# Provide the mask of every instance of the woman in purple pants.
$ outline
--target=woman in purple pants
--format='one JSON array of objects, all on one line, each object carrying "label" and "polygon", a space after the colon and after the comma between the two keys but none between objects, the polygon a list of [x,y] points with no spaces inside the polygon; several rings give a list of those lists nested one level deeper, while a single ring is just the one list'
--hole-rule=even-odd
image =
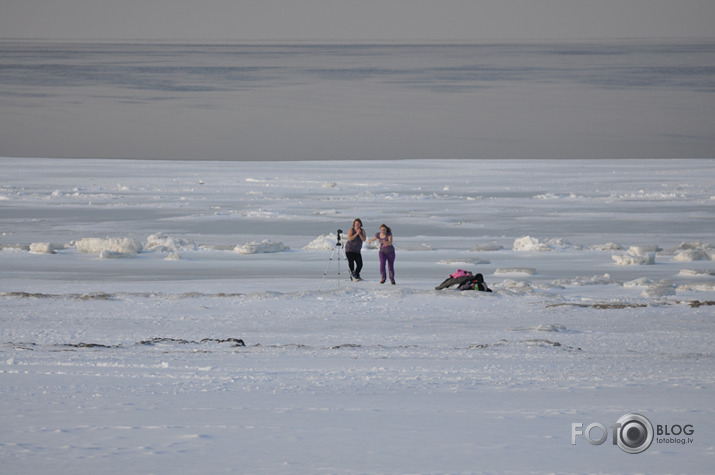
[{"label": "woman in purple pants", "polygon": [[387,225],[383,224],[380,227],[380,232],[375,234],[376,235],[367,242],[370,243],[376,240],[380,242],[379,256],[380,260],[381,283],[385,283],[387,275],[386,274],[386,263],[389,273],[389,277],[392,284],[395,284],[394,262],[395,260],[395,250],[393,244],[392,230]]}]

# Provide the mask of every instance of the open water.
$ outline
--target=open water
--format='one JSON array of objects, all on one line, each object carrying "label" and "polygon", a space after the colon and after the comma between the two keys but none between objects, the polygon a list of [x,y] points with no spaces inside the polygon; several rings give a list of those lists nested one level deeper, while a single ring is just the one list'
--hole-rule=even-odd
[{"label": "open water", "polygon": [[0,156],[247,160],[486,158],[715,158],[715,41],[625,40],[604,42],[445,44],[297,44],[53,43],[34,41],[0,41]]}]

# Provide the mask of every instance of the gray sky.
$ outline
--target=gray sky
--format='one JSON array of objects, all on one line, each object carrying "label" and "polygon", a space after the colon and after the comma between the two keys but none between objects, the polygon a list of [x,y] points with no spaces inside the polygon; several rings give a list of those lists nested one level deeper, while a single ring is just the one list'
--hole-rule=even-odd
[{"label": "gray sky", "polygon": [[0,4],[0,38],[81,39],[250,40],[479,40],[609,38],[664,38],[715,37],[715,1],[708,0],[351,0],[32,0],[3,0]]}]

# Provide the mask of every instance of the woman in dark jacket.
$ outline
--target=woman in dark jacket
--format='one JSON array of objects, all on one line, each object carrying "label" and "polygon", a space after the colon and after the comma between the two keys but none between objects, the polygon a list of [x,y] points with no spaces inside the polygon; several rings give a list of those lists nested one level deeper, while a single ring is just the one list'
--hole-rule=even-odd
[{"label": "woman in dark jacket", "polygon": [[358,218],[354,220],[352,228],[348,231],[347,242],[345,245],[345,252],[349,267],[352,281],[361,281],[360,272],[363,266],[361,254],[362,243],[366,240],[366,234],[363,228],[363,222]]}]

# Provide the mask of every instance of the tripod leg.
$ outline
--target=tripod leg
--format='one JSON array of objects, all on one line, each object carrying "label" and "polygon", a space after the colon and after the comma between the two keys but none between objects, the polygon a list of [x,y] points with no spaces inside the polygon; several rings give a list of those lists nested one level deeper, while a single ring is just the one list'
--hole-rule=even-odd
[{"label": "tripod leg", "polygon": [[[337,261],[338,259],[337,270],[338,288],[340,288],[341,282],[341,278],[340,263],[342,251],[338,251],[338,256]],[[339,246],[340,248],[340,244],[339,243],[337,246],[336,244],[336,251]]]},{"label": "tripod leg", "polygon": [[[328,272],[330,266],[332,262],[337,247],[333,249],[324,273],[319,288],[319,292],[322,288],[322,286]],[[338,258],[339,260],[339,255]]]}]

